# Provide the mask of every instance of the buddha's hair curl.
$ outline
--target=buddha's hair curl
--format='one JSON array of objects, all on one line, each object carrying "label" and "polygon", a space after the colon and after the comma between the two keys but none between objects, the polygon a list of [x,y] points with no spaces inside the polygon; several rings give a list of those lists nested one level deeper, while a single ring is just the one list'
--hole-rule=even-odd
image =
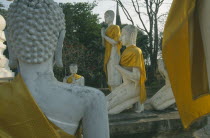
[{"label": "buddha's hair curl", "polygon": [[59,33],[63,30],[65,30],[65,24],[64,15],[62,10],[57,3],[52,0],[15,0],[10,6],[8,10],[7,25],[7,40],[9,44],[17,59],[27,63],[38,64],[36,63],[41,63],[45,61],[54,55],[55,49],[56,49],[59,36]]}]

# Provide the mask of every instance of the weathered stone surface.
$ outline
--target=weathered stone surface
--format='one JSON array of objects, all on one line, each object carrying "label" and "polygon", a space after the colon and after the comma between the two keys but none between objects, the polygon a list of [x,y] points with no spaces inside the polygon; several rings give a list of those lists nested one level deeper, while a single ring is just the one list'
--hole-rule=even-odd
[{"label": "weathered stone surface", "polygon": [[171,137],[169,138],[177,137],[181,138],[183,137],[188,138],[192,137],[192,133],[196,130],[203,127],[206,123],[206,119],[205,118],[193,124],[191,128],[185,131],[183,129],[179,115],[177,111],[174,111],[168,110],[163,112],[151,111],[146,111],[142,113],[133,113],[129,112],[123,113],[116,115],[110,115],[109,117],[111,138],[161,138],[166,138]]},{"label": "weathered stone surface", "polygon": [[4,43],[6,40],[4,30],[6,26],[6,22],[3,16],[1,14],[0,17],[0,82],[2,82],[9,81],[12,77],[13,79],[14,74],[10,69],[8,66],[8,59],[3,55],[5,48],[6,50],[6,45]]}]

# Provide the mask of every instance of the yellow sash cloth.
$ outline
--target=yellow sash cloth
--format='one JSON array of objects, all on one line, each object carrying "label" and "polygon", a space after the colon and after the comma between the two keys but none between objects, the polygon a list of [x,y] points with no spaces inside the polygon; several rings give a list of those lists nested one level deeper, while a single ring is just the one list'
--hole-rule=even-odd
[{"label": "yellow sash cloth", "polygon": [[11,138],[9,137],[18,138],[78,138],[80,137],[70,135],[66,133],[59,128],[57,127],[48,120],[36,103],[30,93],[20,75],[18,75],[12,82],[2,83],[0,85],[0,137],[3,138]]},{"label": "yellow sash cloth", "polygon": [[73,78],[75,78],[75,80],[77,80],[81,78],[83,76],[77,75],[79,74],[75,74],[71,76],[67,79],[67,83],[72,83],[73,82]]},{"label": "yellow sash cloth", "polygon": [[[199,118],[205,115],[210,113],[210,97],[208,89],[208,85],[206,71],[206,65],[204,55],[203,47],[198,19],[198,17],[196,14],[196,6],[199,1],[193,0],[174,0],[171,7],[165,27],[164,31],[163,44],[163,56],[165,63],[169,76],[171,84],[174,94],[181,119],[184,127],[187,128],[195,121]],[[190,36],[189,29],[191,21],[194,21],[194,29],[192,41]],[[191,59],[190,50],[190,41],[193,45],[192,52],[193,54]]]},{"label": "yellow sash cloth", "polygon": [[130,47],[126,48],[122,54],[120,62],[120,65],[127,67],[135,67],[139,69],[140,73],[140,79],[139,83],[140,87],[140,102],[143,103],[145,102],[147,97],[146,94],[145,82],[146,80],[146,74],[144,60],[143,55],[141,49],[136,46],[128,46]]},{"label": "yellow sash cloth", "polygon": [[[106,36],[107,36],[112,39],[118,42],[117,47],[117,51],[120,56],[120,50],[122,47],[122,45],[120,41],[119,41],[121,34],[120,27],[116,25],[111,25],[107,28],[106,32]],[[111,53],[112,46],[109,42],[105,40],[105,48],[104,63],[104,71],[106,75],[107,78],[107,66]]]}]

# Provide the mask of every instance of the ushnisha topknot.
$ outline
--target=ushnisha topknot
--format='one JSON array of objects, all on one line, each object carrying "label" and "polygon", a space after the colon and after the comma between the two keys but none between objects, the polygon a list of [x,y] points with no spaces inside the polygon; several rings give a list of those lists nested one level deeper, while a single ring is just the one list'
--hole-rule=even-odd
[{"label": "ushnisha topknot", "polygon": [[60,31],[65,30],[65,24],[64,15],[59,5],[52,0],[15,0],[10,6],[8,10],[7,23],[7,40],[10,48],[13,53],[12,57],[27,63],[36,64],[41,63],[45,61],[54,55],[55,49],[56,49]]}]

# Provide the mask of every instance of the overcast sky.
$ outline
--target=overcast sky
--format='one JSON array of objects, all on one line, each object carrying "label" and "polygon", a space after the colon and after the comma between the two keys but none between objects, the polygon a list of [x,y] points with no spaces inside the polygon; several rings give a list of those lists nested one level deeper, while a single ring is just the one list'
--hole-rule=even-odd
[{"label": "overcast sky", "polygon": [[[98,5],[98,6],[94,8],[93,13],[95,13],[99,14],[100,20],[100,22],[104,21],[104,19],[103,15],[105,11],[110,10],[116,11],[116,2],[112,0],[54,0],[54,1],[59,3],[74,2],[86,2],[93,3],[91,2],[96,1]],[[142,26],[140,23],[140,22],[136,13],[135,13],[131,3],[131,0],[121,0],[125,5],[126,7],[129,11],[134,21],[137,25]],[[163,6],[161,8],[159,13],[160,15],[164,13],[168,12],[168,11],[170,7],[170,2],[171,4],[172,0],[165,0]],[[120,10],[121,22],[124,23],[130,24],[130,21],[127,20],[126,17],[121,9]],[[9,7],[10,2],[9,2],[5,0],[0,0],[7,9]],[[144,19],[146,22],[147,25],[147,20],[148,20],[146,16],[145,15]]]}]

